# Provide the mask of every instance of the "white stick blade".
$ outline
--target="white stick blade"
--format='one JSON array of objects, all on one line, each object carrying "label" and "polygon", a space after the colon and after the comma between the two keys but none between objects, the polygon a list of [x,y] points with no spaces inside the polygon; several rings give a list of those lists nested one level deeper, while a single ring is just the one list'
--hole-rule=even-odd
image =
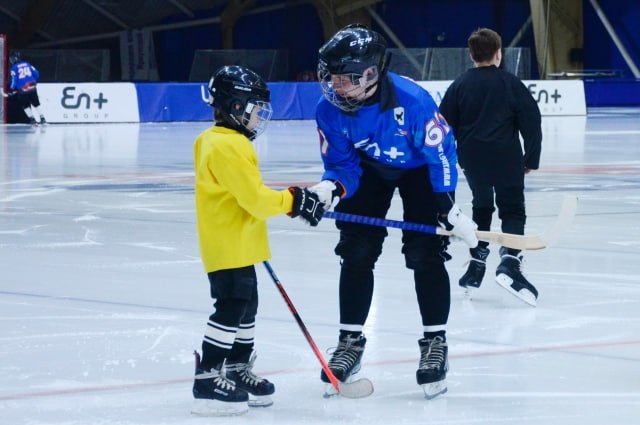
[{"label": "white stick blade", "polygon": [[559,213],[554,224],[541,236],[547,245],[555,245],[558,241],[563,233],[570,227],[576,213],[578,204],[578,198],[574,195],[565,195],[562,201]]},{"label": "white stick blade", "polygon": [[346,383],[341,382],[339,383],[340,395],[347,398],[362,398],[370,396],[374,391],[374,387],[372,381],[366,378],[362,378],[357,380]]}]

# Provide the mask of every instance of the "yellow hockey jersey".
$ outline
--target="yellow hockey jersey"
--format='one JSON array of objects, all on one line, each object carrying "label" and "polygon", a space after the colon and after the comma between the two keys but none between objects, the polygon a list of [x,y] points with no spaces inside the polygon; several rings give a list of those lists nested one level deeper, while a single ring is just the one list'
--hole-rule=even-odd
[{"label": "yellow hockey jersey", "polygon": [[237,131],[222,127],[214,126],[202,132],[197,138],[194,144],[195,194],[198,236],[202,261],[206,272],[248,266],[269,259],[271,255],[268,242],[266,219],[275,215],[292,212],[293,196],[288,190],[279,191],[271,189],[264,184],[259,170],[257,155],[249,139]]}]

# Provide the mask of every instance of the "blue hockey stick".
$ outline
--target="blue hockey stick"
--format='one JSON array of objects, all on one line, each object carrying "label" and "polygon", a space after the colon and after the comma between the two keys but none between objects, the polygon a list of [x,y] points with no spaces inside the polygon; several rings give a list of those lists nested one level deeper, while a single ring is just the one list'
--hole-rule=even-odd
[{"label": "blue hockey stick", "polygon": [[[441,227],[432,225],[399,221],[338,212],[328,211],[324,213],[324,217],[342,221],[382,227],[387,227],[398,228],[404,230],[414,231],[437,235],[447,236],[451,236],[451,232]],[[506,247],[523,250],[533,250],[545,248],[546,244],[539,236],[529,236],[487,231],[476,231],[477,238],[482,241],[498,244]]]}]

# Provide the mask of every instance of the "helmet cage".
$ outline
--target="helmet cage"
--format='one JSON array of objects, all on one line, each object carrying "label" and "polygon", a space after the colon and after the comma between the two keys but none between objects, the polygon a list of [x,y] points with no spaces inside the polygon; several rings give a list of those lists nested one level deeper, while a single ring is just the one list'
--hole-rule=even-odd
[{"label": "helmet cage", "polygon": [[[378,83],[379,73],[377,66],[372,66],[370,75],[365,75],[362,73],[354,73],[332,74],[326,66],[321,62],[318,67],[318,78],[323,96],[331,103],[340,109],[346,112],[352,112],[362,107],[366,99],[365,95],[371,87]],[[347,85],[348,89],[344,89],[345,81],[348,81]]]},{"label": "helmet cage", "polygon": [[265,131],[268,124],[272,116],[273,110],[270,102],[254,99],[247,102],[240,121],[242,126],[251,133],[250,140],[253,140]]}]

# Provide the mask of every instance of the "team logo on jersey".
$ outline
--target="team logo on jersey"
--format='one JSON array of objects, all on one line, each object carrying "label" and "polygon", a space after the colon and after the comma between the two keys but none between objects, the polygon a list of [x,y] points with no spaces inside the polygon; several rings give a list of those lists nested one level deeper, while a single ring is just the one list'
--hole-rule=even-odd
[{"label": "team logo on jersey", "polygon": [[404,107],[400,106],[395,108],[394,109],[394,118],[397,123],[401,126],[405,125],[404,124],[404,120],[405,112]]},{"label": "team logo on jersey", "polygon": [[323,132],[320,128],[316,128],[319,134],[320,147],[321,153],[325,157],[328,153],[328,142]]},{"label": "team logo on jersey", "polygon": [[435,147],[439,146],[447,135],[451,131],[443,117],[437,111],[433,117],[425,125],[425,145],[431,147]]}]

